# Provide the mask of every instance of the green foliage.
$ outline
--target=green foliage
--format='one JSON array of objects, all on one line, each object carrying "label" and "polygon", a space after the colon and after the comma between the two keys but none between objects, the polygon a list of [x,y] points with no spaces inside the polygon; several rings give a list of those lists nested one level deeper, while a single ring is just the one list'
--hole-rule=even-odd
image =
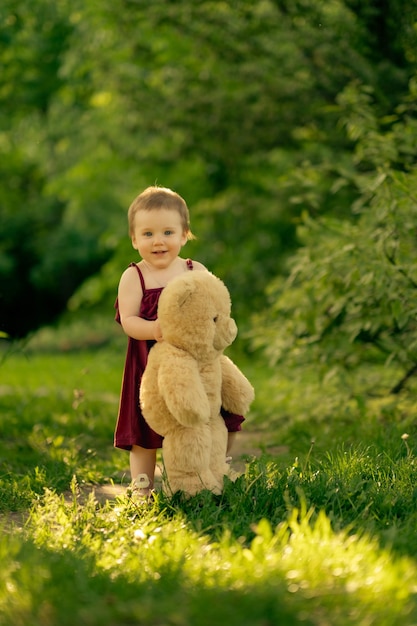
[{"label": "green foliage", "polygon": [[[68,156],[69,145],[73,141],[78,150],[83,148],[78,141],[73,123],[76,112],[60,105],[63,95],[68,92],[68,82],[78,83],[73,76],[69,82],[65,67],[72,46],[77,5],[63,1],[53,4],[40,0],[35,13],[29,4],[6,0],[0,9],[2,25],[0,41],[0,57],[3,70],[0,79],[0,188],[0,215],[2,226],[0,237],[0,329],[13,337],[24,337],[32,330],[55,319],[64,309],[69,298],[86,277],[97,271],[108,257],[110,248],[108,239],[102,238],[103,226],[101,211],[105,206],[113,208],[109,190],[100,190],[91,180],[85,192],[85,170],[74,175],[76,155]],[[71,189],[62,178],[63,170],[68,176],[71,159]]]},{"label": "green foliage", "polygon": [[410,60],[415,59],[415,34],[413,26],[417,17],[417,9],[414,2],[405,2],[400,5],[394,0],[388,0],[383,3],[377,0],[347,0],[347,6],[356,13],[367,31],[369,39],[368,50],[369,57],[376,63],[386,64],[387,60],[400,68],[405,66]]},{"label": "green foliage", "polygon": [[351,219],[335,219],[329,215],[314,219],[306,212],[298,231],[301,247],[289,262],[289,276],[286,280],[279,278],[270,285],[270,308],[254,323],[263,329],[262,334],[255,332],[255,345],[263,345],[274,362],[317,363],[328,372],[332,368],[359,371],[359,364],[380,359],[395,364],[401,377],[384,391],[398,393],[416,370],[417,350],[415,291],[417,278],[415,230],[417,226],[416,198],[417,172],[413,164],[415,156],[415,120],[411,116],[415,106],[412,99],[415,87],[411,82],[409,96],[389,122],[374,117],[368,93],[350,86],[338,100],[345,111],[344,123],[355,146],[350,172],[341,172],[340,184],[354,184],[359,192],[358,199],[352,206]]},{"label": "green foliage", "polygon": [[[359,192],[351,178],[353,141],[346,137],[338,99],[354,81],[374,91],[373,111],[383,116],[412,161],[412,134],[391,118],[415,69],[414,3],[406,1],[400,12],[394,3],[368,2],[360,8],[347,0],[287,2],[168,2],[76,2],[39,0],[35,14],[28,2],[6,0],[1,7],[0,59],[3,69],[0,79],[0,217],[3,225],[0,240],[0,330],[18,338],[57,317],[72,297],[71,307],[110,305],[128,256],[125,211],[133,197],[144,187],[156,182],[175,188],[190,204],[193,226],[200,239],[187,249],[228,282],[239,318],[262,306],[264,289],[271,277],[282,273],[282,261],[297,244],[295,229],[302,211],[346,217]],[[89,276],[94,278],[76,293]],[[31,316],[25,312],[30,301]]]}]

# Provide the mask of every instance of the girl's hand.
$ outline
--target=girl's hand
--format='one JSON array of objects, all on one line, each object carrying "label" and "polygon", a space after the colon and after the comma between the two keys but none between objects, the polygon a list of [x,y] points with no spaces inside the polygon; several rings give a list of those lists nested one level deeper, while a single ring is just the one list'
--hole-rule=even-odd
[{"label": "girl's hand", "polygon": [[163,338],[162,333],[160,327],[159,321],[157,318],[154,323],[154,327],[153,329],[154,333],[154,337],[157,342],[159,342],[163,341]]}]

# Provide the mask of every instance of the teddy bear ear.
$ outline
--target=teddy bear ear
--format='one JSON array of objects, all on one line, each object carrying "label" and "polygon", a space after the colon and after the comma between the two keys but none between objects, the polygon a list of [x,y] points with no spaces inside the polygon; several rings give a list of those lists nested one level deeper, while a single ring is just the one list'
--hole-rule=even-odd
[{"label": "teddy bear ear", "polygon": [[180,294],[178,294],[178,305],[180,309],[187,301],[191,296],[193,293],[195,289],[194,288],[191,284],[186,284],[188,285],[184,285],[184,288]]}]

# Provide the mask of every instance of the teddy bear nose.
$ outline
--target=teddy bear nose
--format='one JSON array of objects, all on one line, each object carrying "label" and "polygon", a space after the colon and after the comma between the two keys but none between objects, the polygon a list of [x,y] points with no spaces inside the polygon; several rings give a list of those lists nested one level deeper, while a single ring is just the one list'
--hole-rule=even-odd
[{"label": "teddy bear nose", "polygon": [[217,325],[217,330],[216,334],[214,338],[214,347],[218,350],[222,350],[233,343],[234,339],[236,338],[237,332],[237,327],[235,321],[231,318],[227,318],[223,319],[219,319]]},{"label": "teddy bear nose", "polygon": [[237,335],[237,326],[235,322],[232,318],[230,318],[229,323],[229,334],[231,338],[231,342],[232,340],[233,342]]}]

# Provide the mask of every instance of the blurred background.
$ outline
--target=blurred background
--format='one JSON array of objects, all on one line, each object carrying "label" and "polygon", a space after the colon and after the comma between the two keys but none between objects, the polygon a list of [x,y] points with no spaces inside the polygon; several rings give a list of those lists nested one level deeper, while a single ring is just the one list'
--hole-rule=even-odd
[{"label": "blurred background", "polygon": [[119,277],[129,262],[138,260],[128,238],[126,212],[131,200],[150,183],[171,187],[187,200],[196,241],[188,243],[184,254],[199,260],[225,281],[232,295],[234,315],[250,350],[264,348],[273,363],[285,357],[350,367],[359,359],[389,358],[401,368],[400,387],[417,368],[416,289],[417,181],[417,10],[414,0],[266,0],[230,2],[179,0],[70,0],[18,0],[3,0],[0,11],[0,332],[5,341],[29,337],[35,330],[71,317],[111,320]]}]

